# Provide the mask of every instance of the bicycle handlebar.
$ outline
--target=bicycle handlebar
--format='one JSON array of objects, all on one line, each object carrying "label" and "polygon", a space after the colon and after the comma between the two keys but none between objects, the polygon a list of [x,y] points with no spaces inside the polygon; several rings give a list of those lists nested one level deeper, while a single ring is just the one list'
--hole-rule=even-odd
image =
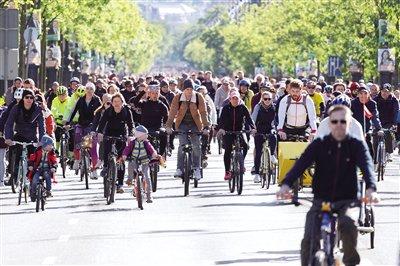
[{"label": "bicycle handlebar", "polygon": [[32,146],[37,147],[38,143],[34,142],[26,142],[12,141],[12,146],[18,144],[23,146],[24,147],[32,145]]},{"label": "bicycle handlebar", "polygon": [[188,134],[195,135],[200,135],[198,136],[204,135],[203,132],[193,131],[190,130],[186,131],[173,131],[173,134],[178,135],[190,135]]},{"label": "bicycle handlebar", "polygon": [[126,141],[127,139],[127,137],[123,136],[117,136],[119,137],[112,136],[108,136],[104,135],[103,138],[105,140],[114,140],[118,141],[116,140],[122,141]]},{"label": "bicycle handlebar", "polygon": [[241,130],[239,131],[225,131],[225,134],[230,135],[241,135],[246,133],[250,133],[253,131],[249,130]]}]

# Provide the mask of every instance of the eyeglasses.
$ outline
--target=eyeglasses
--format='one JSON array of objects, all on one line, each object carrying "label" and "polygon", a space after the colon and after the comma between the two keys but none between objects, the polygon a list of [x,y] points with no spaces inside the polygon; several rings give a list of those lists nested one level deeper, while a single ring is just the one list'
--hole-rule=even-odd
[{"label": "eyeglasses", "polygon": [[263,98],[264,101],[270,101],[272,99],[270,98]]},{"label": "eyeglasses", "polygon": [[24,99],[29,99],[33,100],[35,98],[32,96],[25,96]]},{"label": "eyeglasses", "polygon": [[339,123],[342,124],[346,124],[347,122],[347,120],[330,120],[331,123],[335,125]]}]

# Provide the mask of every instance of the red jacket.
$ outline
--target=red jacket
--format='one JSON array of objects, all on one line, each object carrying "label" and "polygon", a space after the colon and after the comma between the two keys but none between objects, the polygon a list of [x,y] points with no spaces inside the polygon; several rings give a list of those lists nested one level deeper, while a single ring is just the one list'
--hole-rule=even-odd
[{"label": "red jacket", "polygon": [[[42,146],[38,147],[34,153],[29,156],[28,166],[33,166],[33,171],[30,171],[28,175],[30,180],[32,179],[33,175],[38,168],[42,158]],[[55,153],[54,150],[52,150],[48,152],[47,157],[47,161],[49,165],[50,168],[57,168],[57,158]],[[55,182],[55,178],[53,173],[53,179]]]}]

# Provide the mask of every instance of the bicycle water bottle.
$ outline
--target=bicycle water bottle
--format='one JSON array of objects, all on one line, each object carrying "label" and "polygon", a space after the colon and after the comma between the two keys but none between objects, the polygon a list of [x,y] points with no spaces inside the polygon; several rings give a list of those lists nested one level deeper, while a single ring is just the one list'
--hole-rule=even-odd
[{"label": "bicycle water bottle", "polygon": [[321,227],[321,231],[324,231],[330,233],[331,231],[331,226],[330,215],[328,213],[324,213],[322,214]]}]

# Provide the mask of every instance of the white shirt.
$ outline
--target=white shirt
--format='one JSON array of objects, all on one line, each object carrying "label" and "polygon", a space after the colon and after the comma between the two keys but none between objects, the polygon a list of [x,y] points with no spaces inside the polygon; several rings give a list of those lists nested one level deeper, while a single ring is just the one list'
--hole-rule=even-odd
[{"label": "white shirt", "polygon": [[[351,136],[355,138],[361,140],[365,140],[363,130],[361,125],[356,119],[352,117],[352,119],[350,123],[349,134]],[[326,117],[326,118],[322,120],[317,130],[315,138],[323,138],[331,133],[331,131],[329,127],[329,117]]]},{"label": "white shirt", "polygon": [[286,124],[295,127],[303,127],[306,123],[307,117],[308,115],[309,124],[312,130],[317,130],[316,123],[316,115],[314,103],[310,97],[306,98],[306,108],[304,108],[303,101],[303,97],[307,96],[301,95],[299,101],[294,101],[293,98],[291,99],[291,103],[288,109],[287,106],[288,97],[291,97],[290,95],[286,95],[280,102],[279,106],[278,119],[278,123],[277,130],[283,129],[286,119]]}]

